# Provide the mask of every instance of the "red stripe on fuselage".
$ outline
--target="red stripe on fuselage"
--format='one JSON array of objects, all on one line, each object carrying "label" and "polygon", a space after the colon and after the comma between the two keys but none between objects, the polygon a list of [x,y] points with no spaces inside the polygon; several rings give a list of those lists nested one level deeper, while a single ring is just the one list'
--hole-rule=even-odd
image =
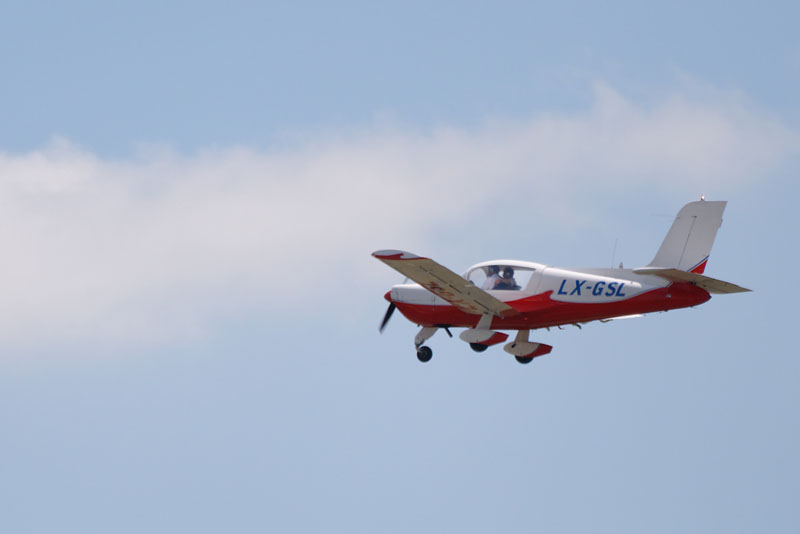
[{"label": "red stripe on fuselage", "polygon": [[[494,318],[491,324],[492,329],[533,329],[631,315],[689,307],[704,303],[710,299],[709,293],[693,284],[685,283],[674,283],[668,287],[655,289],[625,300],[607,303],[584,303],[564,302],[552,300],[550,291],[507,303],[519,311],[519,315]],[[463,327],[475,327],[480,319],[479,315],[465,313],[454,306],[446,305],[424,305],[395,302],[396,306],[406,318],[415,323],[424,326],[445,325]]]}]

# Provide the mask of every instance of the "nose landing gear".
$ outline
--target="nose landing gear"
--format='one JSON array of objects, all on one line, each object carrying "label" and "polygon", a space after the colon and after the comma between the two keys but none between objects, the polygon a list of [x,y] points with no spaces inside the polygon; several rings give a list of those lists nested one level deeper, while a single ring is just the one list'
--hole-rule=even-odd
[{"label": "nose landing gear", "polygon": [[424,363],[429,361],[432,357],[432,350],[427,346],[422,346],[417,349],[417,357],[419,361]]},{"label": "nose landing gear", "polygon": [[427,362],[431,360],[432,356],[432,350],[427,346],[422,345],[425,341],[434,335],[438,329],[438,327],[423,327],[415,337],[414,343],[417,349],[417,357],[420,362]]}]

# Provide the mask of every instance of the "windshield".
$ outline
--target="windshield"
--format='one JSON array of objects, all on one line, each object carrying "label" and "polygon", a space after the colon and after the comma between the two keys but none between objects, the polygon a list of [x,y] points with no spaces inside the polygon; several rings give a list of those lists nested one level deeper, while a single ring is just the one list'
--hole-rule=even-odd
[{"label": "windshield", "polygon": [[476,268],[470,271],[467,276],[467,280],[484,290],[501,290],[518,291],[524,289],[527,285],[534,271],[532,268],[515,267],[499,264]]}]

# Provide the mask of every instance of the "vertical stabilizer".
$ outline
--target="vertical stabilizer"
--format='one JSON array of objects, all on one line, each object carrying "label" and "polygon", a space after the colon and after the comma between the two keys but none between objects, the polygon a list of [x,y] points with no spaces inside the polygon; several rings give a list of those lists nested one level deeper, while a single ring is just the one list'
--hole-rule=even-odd
[{"label": "vertical stabilizer", "polygon": [[718,230],[722,222],[722,215],[726,206],[726,201],[701,201],[688,203],[679,211],[672,225],[656,255],[648,267],[671,268],[697,273],[703,273]]}]

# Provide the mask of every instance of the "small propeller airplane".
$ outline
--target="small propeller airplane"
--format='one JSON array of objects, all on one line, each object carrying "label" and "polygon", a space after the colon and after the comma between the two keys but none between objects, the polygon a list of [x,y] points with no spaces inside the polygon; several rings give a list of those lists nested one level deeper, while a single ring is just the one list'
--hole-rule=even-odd
[{"label": "small propeller airplane", "polygon": [[378,330],[382,333],[395,309],[421,328],[414,340],[419,361],[426,362],[432,358],[432,350],[423,344],[441,328],[451,337],[450,327],[466,327],[459,337],[478,353],[505,341],[509,336],[499,330],[517,331],[516,337],[503,348],[521,363],[526,364],[552,350],[550,345],[529,341],[530,330],[568,325],[578,326],[596,320],[601,322],[699,305],[709,300],[710,295],[751,291],[736,285],[703,275],[727,201],[706,201],[702,196],[700,201],[688,203],[680,210],[653,260],[646,266],[633,269],[615,268],[570,269],[517,260],[493,260],[474,265],[461,276],[430,259],[399,250],[379,250],[372,255],[416,283],[395,284],[384,296],[390,304]]}]

